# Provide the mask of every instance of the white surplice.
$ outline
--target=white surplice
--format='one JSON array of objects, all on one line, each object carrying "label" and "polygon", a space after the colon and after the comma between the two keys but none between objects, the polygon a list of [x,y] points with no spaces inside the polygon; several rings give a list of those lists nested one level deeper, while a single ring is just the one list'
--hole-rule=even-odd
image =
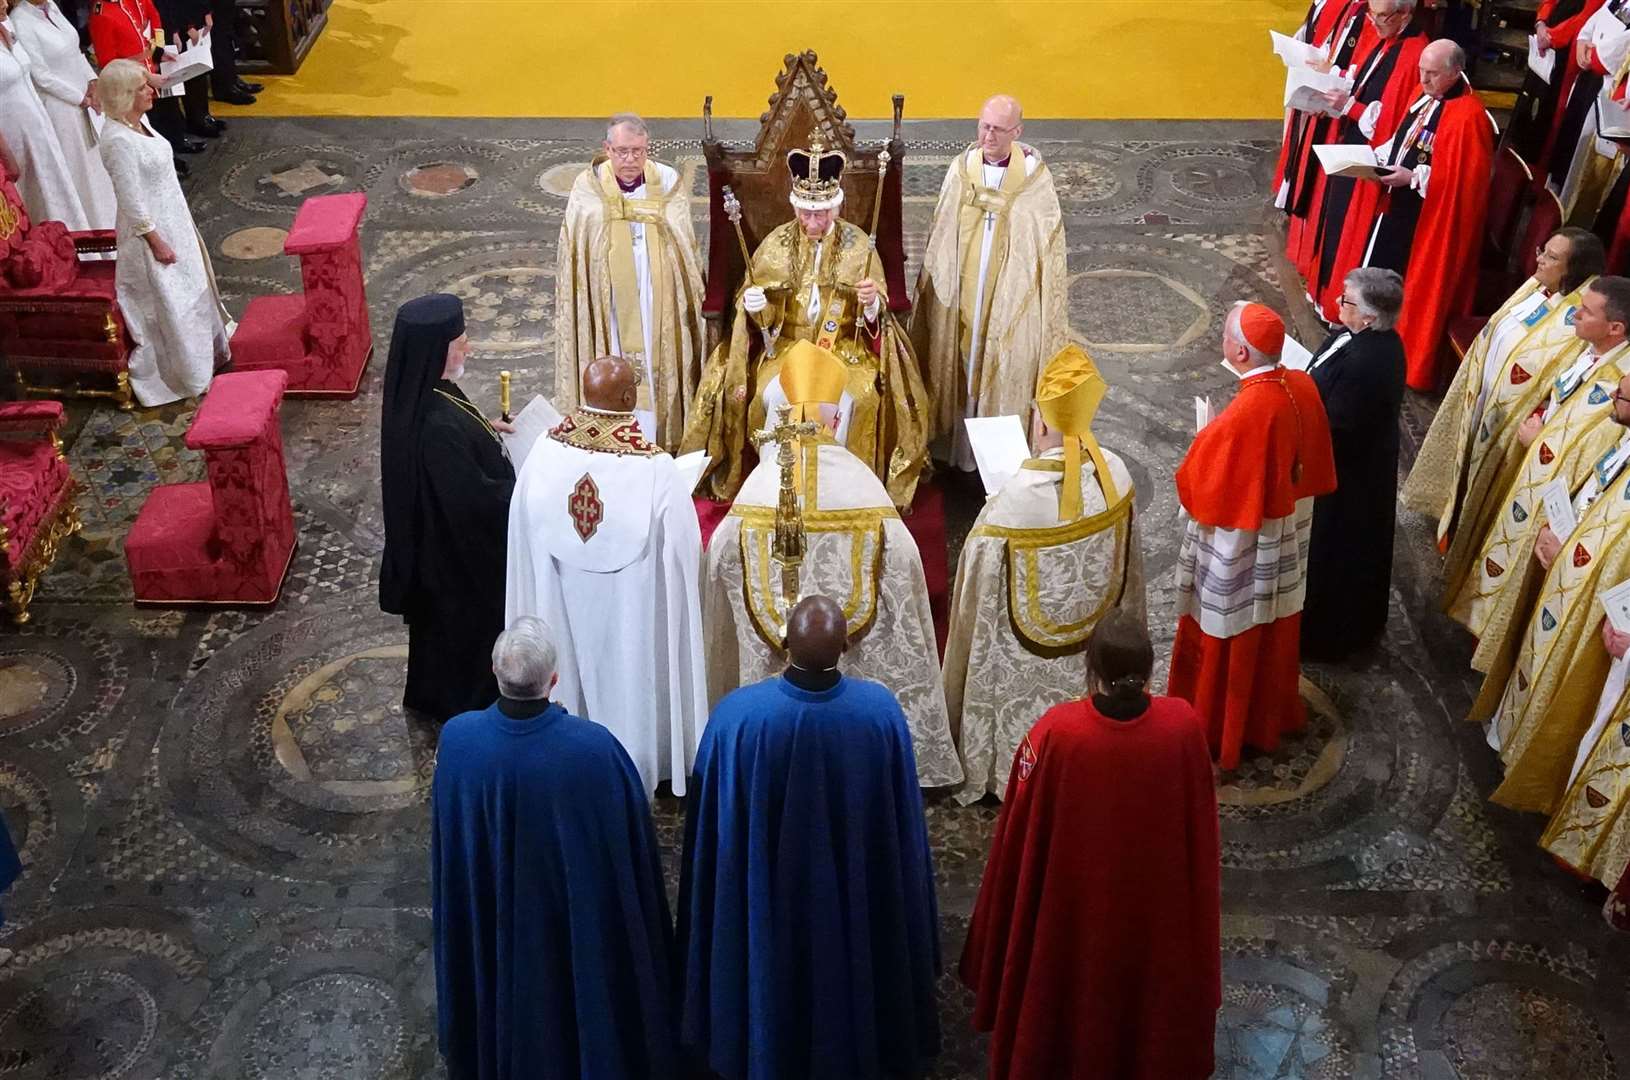
[{"label": "white surplice", "polygon": [[32,78],[57,139],[70,178],[78,194],[91,229],[113,229],[116,222],[116,201],[112,186],[96,148],[98,143],[85,108],[81,107],[88,84],[97,77],[80,48],[78,32],[52,0],[39,5],[23,0],[13,6],[11,23],[33,60]]},{"label": "white surplice", "polygon": [[[682,796],[708,712],[700,605],[701,534],[688,486],[666,452],[648,456],[590,451],[547,437],[539,439],[520,470],[510,507],[505,625],[521,615],[535,615],[548,623],[558,649],[559,684],[550,696],[575,714],[603,725],[616,736],[638,769],[648,793],[665,779]],[[594,494],[578,490],[584,477],[591,478]]]},{"label": "white surplice", "polygon": [[0,26],[11,40],[10,48],[0,43],[0,136],[20,173],[16,183],[30,218],[36,221],[60,220],[71,232],[90,228],[89,220],[58,141],[57,135],[36,88],[33,73],[34,61],[25,43],[18,38],[13,20],[0,20]]},{"label": "white surplice", "polygon": [[[111,119],[104,127],[99,150],[118,199],[116,293],[126,324],[137,344],[128,362],[134,396],[145,408],[203,394],[216,370],[230,359],[229,336],[206,249],[197,231],[175,171],[172,148],[143,121],[141,133]],[[154,231],[173,249],[177,260],[171,265],[159,264],[150,251],[145,235]]]}]

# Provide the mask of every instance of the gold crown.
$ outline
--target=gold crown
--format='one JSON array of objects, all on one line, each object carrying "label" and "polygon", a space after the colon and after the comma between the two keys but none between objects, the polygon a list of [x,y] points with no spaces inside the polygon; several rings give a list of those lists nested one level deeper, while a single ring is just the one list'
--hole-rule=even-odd
[{"label": "gold crown", "polygon": [[780,381],[789,403],[795,406],[826,404],[838,404],[847,385],[848,372],[845,364],[831,352],[806,340],[797,340],[784,352],[780,374]]},{"label": "gold crown", "polygon": [[841,150],[827,150],[821,140],[812,137],[809,150],[793,149],[785,156],[792,179],[790,200],[795,207],[808,210],[832,209],[842,202],[841,178],[847,163],[847,156]]},{"label": "gold crown", "polygon": [[1036,393],[1036,404],[1049,427],[1062,434],[1077,436],[1086,434],[1099,407],[1107,392],[1108,386],[1088,354],[1078,345],[1072,343],[1059,352],[1044,368]]}]

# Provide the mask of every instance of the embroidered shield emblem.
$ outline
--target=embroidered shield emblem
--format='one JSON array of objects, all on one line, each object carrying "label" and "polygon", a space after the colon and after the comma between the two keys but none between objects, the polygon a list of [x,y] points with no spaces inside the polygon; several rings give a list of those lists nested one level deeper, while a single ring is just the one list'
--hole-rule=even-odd
[{"label": "embroidered shield emblem", "polygon": [[1628,748],[1630,748],[1630,722],[1621,722],[1620,730],[1621,742]]},{"label": "embroidered shield emblem", "polygon": [[1511,509],[1513,520],[1519,523],[1526,521],[1529,516],[1519,502],[1514,502]]},{"label": "embroidered shield emblem", "polygon": [[574,487],[568,501],[568,511],[580,540],[586,543],[596,532],[604,517],[604,506],[599,496],[597,487],[591,475],[586,472]]},{"label": "embroidered shield emblem", "polygon": [[1541,615],[1541,623],[1542,629],[1548,632],[1555,629],[1557,624],[1557,620],[1548,609],[1543,609]]},{"label": "embroidered shield emblem", "polygon": [[1609,399],[1609,394],[1598,384],[1593,385],[1587,400],[1588,404],[1599,405],[1606,403]]},{"label": "embroidered shield emblem", "polygon": [[1586,800],[1589,806],[1593,809],[1600,809],[1608,805],[1610,800],[1593,786],[1587,785],[1585,789]]},{"label": "embroidered shield emblem", "polygon": [[1021,743],[1018,757],[1019,781],[1023,782],[1029,779],[1037,763],[1037,756],[1027,735]]},{"label": "embroidered shield emblem", "polygon": [[1510,376],[1510,383],[1513,385],[1520,385],[1532,379],[1532,374],[1528,372],[1519,364],[1514,364],[1511,369]]},{"label": "embroidered shield emblem", "polygon": [[1577,306],[1570,306],[1565,315],[1564,319],[1565,325],[1570,326],[1575,325],[1577,314],[1579,310]]},{"label": "embroidered shield emblem", "polygon": [[1589,564],[1592,558],[1591,554],[1584,548],[1582,544],[1577,544],[1572,555],[1572,563],[1575,568],[1581,568]]},{"label": "embroidered shield emblem", "polygon": [[1549,465],[1554,459],[1555,455],[1547,443],[1541,443],[1538,454],[1539,461],[1541,465]]},{"label": "embroidered shield emblem", "polygon": [[1486,558],[1485,563],[1485,571],[1488,577],[1492,578],[1496,578],[1503,575],[1505,569],[1491,558]]}]

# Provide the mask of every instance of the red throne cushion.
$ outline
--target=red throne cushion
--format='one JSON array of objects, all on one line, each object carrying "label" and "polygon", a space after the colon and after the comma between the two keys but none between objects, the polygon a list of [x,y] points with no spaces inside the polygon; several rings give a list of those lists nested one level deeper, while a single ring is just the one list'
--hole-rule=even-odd
[{"label": "red throne cushion", "polygon": [[145,603],[275,603],[294,550],[295,535],[282,449],[279,413],[287,377],[282,371],[227,373],[216,378],[187,433],[187,446],[205,452],[208,482],[157,486],[150,494],[126,540],[126,553],[136,600]]},{"label": "red throne cushion", "polygon": [[73,499],[76,487],[54,436],[63,423],[64,407],[54,401],[0,403],[0,531],[0,598],[18,622],[27,621],[27,607],[38,578],[49,567],[61,541],[79,527]]}]

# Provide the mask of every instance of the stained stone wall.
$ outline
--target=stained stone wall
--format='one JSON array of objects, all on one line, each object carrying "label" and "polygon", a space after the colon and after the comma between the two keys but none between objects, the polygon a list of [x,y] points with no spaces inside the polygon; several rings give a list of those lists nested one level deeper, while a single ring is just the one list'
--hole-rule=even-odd
[{"label": "stained stone wall", "polygon": [[[190,405],[131,413],[74,405],[69,460],[85,481],[84,527],[41,588],[33,624],[0,632],[0,807],[29,868],[8,899],[0,943],[16,955],[0,972],[0,1075],[67,1078],[389,1078],[435,1076],[425,815],[434,737],[406,723],[398,706],[406,646],[401,623],[378,612],[374,584],[382,539],[377,490],[380,381],[393,308],[423,291],[450,290],[465,299],[474,349],[465,388],[491,407],[498,367],[513,369],[521,398],[550,386],[555,243],[565,195],[599,128],[584,122],[244,121],[197,165],[188,193],[234,312],[252,295],[296,288],[296,268],[279,251],[295,208],[307,195],[366,190],[365,256],[379,351],[356,402],[288,401],[283,420],[300,545],[281,606],[273,613],[134,610],[121,540],[153,484],[202,478],[202,461],[182,446]],[[1540,823],[1487,804],[1496,769],[1476,729],[1459,722],[1469,702],[1468,643],[1434,611],[1436,559],[1422,521],[1403,519],[1387,639],[1353,666],[1307,666],[1310,730],[1222,777],[1226,997],[1217,1032],[1220,1078],[1591,1078],[1630,1074],[1626,944],[1603,927],[1590,891],[1569,881],[1533,847]],[[1072,321],[1113,385],[1097,434],[1126,458],[1137,484],[1157,649],[1170,648],[1179,517],[1170,479],[1191,435],[1193,394],[1226,397],[1231,380],[1216,365],[1221,318],[1235,298],[1262,299],[1313,332],[1288,283],[1264,204],[1278,134],[1273,124],[1032,124],[1026,135],[1052,164],[1067,218]],[[960,951],[997,808],[929,801],[948,968]],[[968,124],[911,126],[904,195],[913,273],[941,177]],[[968,997],[947,974],[941,984],[946,1043],[935,1077],[982,1076],[983,1043],[967,1029]],[[656,152],[679,168],[700,216],[705,185],[696,124],[656,126]],[[655,808],[672,888],[683,808],[666,798]],[[978,505],[966,484],[948,489],[954,550]],[[1405,414],[1406,458],[1418,446],[1432,403],[1412,398]]]}]

